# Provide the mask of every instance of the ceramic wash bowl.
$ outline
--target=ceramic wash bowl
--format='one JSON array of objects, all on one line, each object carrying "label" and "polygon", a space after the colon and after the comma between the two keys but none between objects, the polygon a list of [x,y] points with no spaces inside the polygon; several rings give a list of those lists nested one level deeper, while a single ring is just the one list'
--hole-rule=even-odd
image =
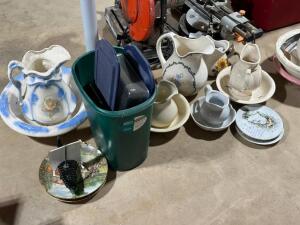
[{"label": "ceramic wash bowl", "polygon": [[264,102],[268,100],[274,95],[276,88],[275,82],[272,78],[266,71],[262,70],[262,80],[260,86],[253,91],[252,90],[252,94],[250,98],[245,100],[239,99],[236,98],[231,95],[229,91],[230,86],[229,85],[229,81],[231,69],[231,67],[228,67],[224,69],[218,74],[216,81],[216,83],[218,90],[225,94],[229,95],[231,100],[238,103],[243,104],[249,105],[254,104],[258,104]]},{"label": "ceramic wash bowl", "polygon": [[296,29],[291,31],[284,34],[277,40],[276,45],[276,56],[279,61],[288,73],[297,78],[300,79],[300,66],[297,65],[287,58],[287,57],[284,52],[284,51],[288,51],[289,46],[294,45],[294,49],[296,47],[295,45],[299,39],[300,37],[300,29]]},{"label": "ceramic wash bowl", "polygon": [[[85,109],[78,90],[72,77],[71,69],[67,67],[62,66],[62,78],[67,84],[70,80],[70,86],[77,98],[77,104],[76,108],[70,118],[62,122],[55,125],[48,126],[44,126],[39,124],[32,121],[26,120],[22,114],[18,99],[18,91],[10,81],[3,90],[0,96],[0,115],[3,120],[7,126],[19,133],[29,136],[36,137],[49,137],[54,136],[61,135],[68,132],[72,130],[78,126],[87,119],[87,114]],[[22,73],[20,73],[14,78],[20,82],[24,82],[24,77]]]},{"label": "ceramic wash bowl", "polygon": [[299,86],[300,86],[300,79],[298,79],[298,78],[294,76],[289,74],[286,70],[280,63],[276,56],[274,56],[273,59],[273,61],[277,70],[280,75],[290,82]]}]

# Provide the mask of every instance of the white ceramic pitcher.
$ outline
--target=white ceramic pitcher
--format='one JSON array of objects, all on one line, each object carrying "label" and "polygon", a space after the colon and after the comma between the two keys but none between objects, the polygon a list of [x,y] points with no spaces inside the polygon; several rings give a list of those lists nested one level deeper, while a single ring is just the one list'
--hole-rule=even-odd
[{"label": "white ceramic pitcher", "polygon": [[174,100],[172,98],[176,95],[178,94],[178,90],[176,86],[176,85],[169,81],[165,80],[161,80],[158,85],[156,97],[154,103],[153,108],[152,123],[151,121],[152,126],[157,127],[165,127],[169,126],[176,117],[178,113],[178,109],[176,104]]},{"label": "white ceramic pitcher", "polygon": [[259,87],[261,83],[262,77],[262,70],[260,65],[261,57],[260,51],[258,45],[251,43],[247,43],[243,48],[241,52],[239,61],[233,65],[231,70],[229,82],[229,93],[237,99],[244,100],[249,99],[252,95],[252,91]]},{"label": "white ceramic pitcher", "polygon": [[229,41],[225,40],[215,40],[210,36],[207,35],[207,37],[211,39],[214,42],[215,46],[215,50],[213,54],[209,55],[205,55],[204,58],[206,64],[208,69],[208,75],[211,76],[215,76],[223,69],[228,66],[227,56],[226,53],[229,49],[230,48],[230,44]]},{"label": "white ceramic pitcher", "polygon": [[219,126],[229,117],[230,113],[230,109],[229,96],[225,95],[218,91],[212,89],[211,85],[206,85],[204,91],[205,89],[205,100],[202,105],[200,109],[200,115],[201,113],[203,119],[210,125],[217,126]]},{"label": "white ceramic pitcher", "polygon": [[[213,41],[209,37],[203,36],[193,39],[182,37],[172,32],[164,34],[158,39],[156,46],[157,54],[162,66],[163,72],[163,79],[169,80],[175,83],[180,93],[186,96],[194,95],[204,85],[207,80],[208,76],[208,72],[207,67],[204,60],[203,55],[208,55],[212,54],[215,50],[215,46]],[[172,40],[174,49],[172,54],[167,61],[162,54],[162,41],[166,38]]]},{"label": "white ceramic pitcher", "polygon": [[[44,125],[54,125],[67,119],[72,114],[76,107],[77,103],[77,98],[72,91],[69,86],[62,78],[62,65],[71,58],[69,52],[61,46],[53,45],[40,51],[28,51],[23,57],[22,62],[14,60],[8,64],[8,77],[12,83],[17,89],[19,93],[19,101],[23,115],[29,121],[35,122]],[[23,81],[16,80],[13,75],[14,69],[18,69],[22,71],[24,77]]]}]

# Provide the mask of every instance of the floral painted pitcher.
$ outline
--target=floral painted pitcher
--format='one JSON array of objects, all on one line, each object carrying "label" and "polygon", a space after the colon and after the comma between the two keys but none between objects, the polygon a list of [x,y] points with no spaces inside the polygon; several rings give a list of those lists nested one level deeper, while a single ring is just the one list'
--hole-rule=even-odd
[{"label": "floral painted pitcher", "polygon": [[[75,110],[77,103],[77,99],[68,85],[62,78],[62,71],[61,67],[66,61],[70,60],[71,57],[68,51],[61,46],[53,45],[40,51],[28,51],[24,56],[21,62],[13,60],[8,65],[8,78],[17,89],[19,93],[18,97],[22,112],[25,118],[30,121],[45,125],[53,125],[61,122],[67,119]],[[21,70],[24,75],[24,81],[20,81],[13,78],[13,71],[17,69]]]},{"label": "floral painted pitcher", "polygon": [[[158,57],[162,65],[163,71],[163,79],[169,80],[175,83],[180,93],[186,96],[194,95],[204,85],[207,80],[208,76],[208,71],[203,55],[209,55],[215,52],[215,47],[214,43],[211,38],[204,36],[194,39],[182,37],[172,32],[164,34],[158,39],[156,46]],[[161,47],[162,41],[166,38],[172,40],[174,49],[172,54],[167,61],[163,56]]]}]

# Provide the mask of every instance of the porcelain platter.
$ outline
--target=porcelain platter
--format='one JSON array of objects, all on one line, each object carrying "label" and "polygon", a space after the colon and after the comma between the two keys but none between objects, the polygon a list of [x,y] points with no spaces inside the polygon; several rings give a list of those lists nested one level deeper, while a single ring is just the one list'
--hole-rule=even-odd
[{"label": "porcelain platter", "polygon": [[[62,66],[62,78],[67,84],[70,80],[70,86],[76,96],[79,100],[76,107],[75,112],[69,119],[62,122],[58,124],[50,126],[43,126],[27,120],[22,115],[18,100],[18,92],[16,88],[15,88],[10,81],[3,90],[0,96],[0,115],[4,122],[12,129],[21,134],[34,137],[48,137],[60,135],[68,132],[72,130],[78,126],[86,120],[87,114],[82,101],[81,102],[80,94],[72,77],[71,69],[67,67]],[[15,77],[16,79],[22,82],[24,81],[23,73],[21,73]]]}]

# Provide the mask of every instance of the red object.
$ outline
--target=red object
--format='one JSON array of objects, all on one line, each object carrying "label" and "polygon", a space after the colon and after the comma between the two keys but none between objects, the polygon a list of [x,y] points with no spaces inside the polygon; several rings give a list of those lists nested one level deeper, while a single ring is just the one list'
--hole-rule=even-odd
[{"label": "red object", "polygon": [[138,11],[137,13],[138,7],[138,0],[121,0],[121,4],[122,10],[125,15],[126,19],[130,22],[135,22],[137,17]]},{"label": "red object", "polygon": [[[130,37],[135,41],[146,41],[149,37],[153,29],[155,18],[155,0],[121,0],[121,4],[124,14],[128,17],[130,21],[129,30]],[[123,7],[124,4],[124,9]]]},{"label": "red object", "polygon": [[238,11],[242,9],[246,11],[246,17],[250,18],[254,22],[255,26],[259,27],[266,31],[268,31],[287,26],[300,22],[300,5],[299,0],[232,0],[232,6],[235,11]]}]

